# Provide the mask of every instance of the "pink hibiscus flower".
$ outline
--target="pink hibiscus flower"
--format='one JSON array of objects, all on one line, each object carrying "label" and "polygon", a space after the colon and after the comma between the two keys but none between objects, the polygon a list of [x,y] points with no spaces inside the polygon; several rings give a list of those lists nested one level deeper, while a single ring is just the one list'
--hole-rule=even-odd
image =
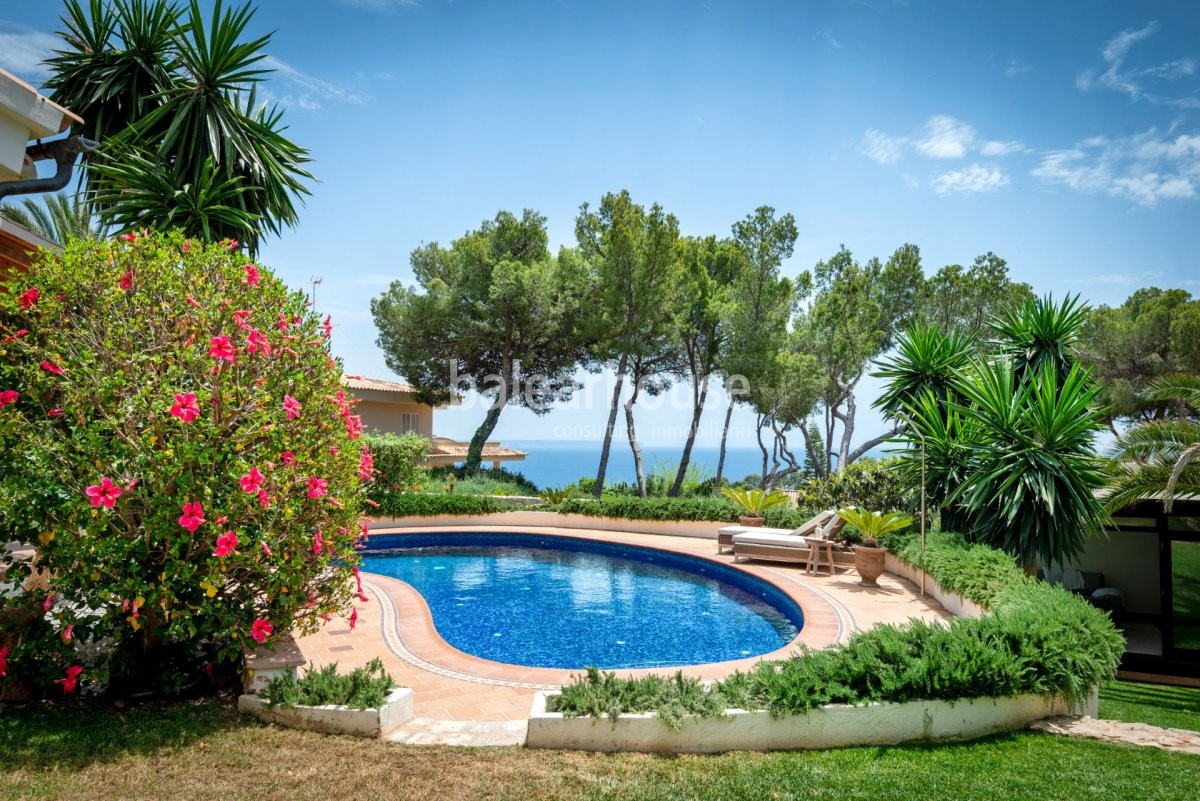
[{"label": "pink hibiscus flower", "polygon": [[210,348],[209,355],[220,362],[222,360],[234,363],[236,359],[236,351],[228,336],[221,335],[210,338]]},{"label": "pink hibiscus flower", "polygon": [[76,689],[78,677],[84,669],[80,666],[76,665],[67,668],[65,672],[65,678],[56,680],[54,683],[58,683],[62,685],[64,694],[68,694],[72,692]]},{"label": "pink hibiscus flower", "polygon": [[270,497],[266,490],[260,489],[257,495],[257,499],[262,509],[270,509]]},{"label": "pink hibiscus flower", "polygon": [[281,461],[284,466],[293,466],[296,464],[296,460],[294,452],[289,450],[281,452],[280,457]]},{"label": "pink hibiscus flower", "polygon": [[324,542],[320,529],[315,534],[313,540],[312,551],[314,555],[319,555],[324,547]]},{"label": "pink hibiscus flower", "polygon": [[289,395],[284,395],[283,406],[289,420],[292,420],[300,416],[301,410],[301,406],[296,399]]},{"label": "pink hibiscus flower", "polygon": [[133,271],[127,271],[119,280],[118,285],[121,290],[126,291],[132,290],[133,286]]},{"label": "pink hibiscus flower", "polygon": [[18,296],[18,298],[21,308],[27,309],[33,306],[38,300],[40,296],[40,292],[36,287],[32,287]]},{"label": "pink hibiscus flower", "polygon": [[235,532],[230,530],[217,538],[214,550],[214,557],[223,558],[233,553],[238,545],[238,538]]},{"label": "pink hibiscus flower", "polygon": [[371,481],[374,473],[373,458],[368,448],[364,447],[361,452],[358,469],[359,478],[365,481]]},{"label": "pink hibiscus flower", "polygon": [[56,375],[63,375],[63,369],[56,364],[43,360],[40,366],[43,371]]},{"label": "pink hibiscus flower", "polygon": [[184,393],[174,395],[175,402],[170,409],[170,414],[180,419],[185,423],[189,423],[193,421],[199,416],[200,412],[195,393]]},{"label": "pink hibiscus flower", "polygon": [[325,319],[320,326],[323,332],[324,337],[328,339],[331,335],[332,329],[331,315],[327,315]]},{"label": "pink hibiscus flower", "polygon": [[260,274],[258,268],[253,264],[246,264],[244,267],[246,278],[246,283],[251,286],[256,287],[260,286]]},{"label": "pink hibiscus flower", "polygon": [[120,487],[115,485],[108,477],[102,477],[99,485],[91,485],[86,488],[85,493],[94,509],[102,506],[106,508],[113,508],[122,491]]},{"label": "pink hibiscus flower", "polygon": [[259,618],[254,620],[251,630],[251,636],[255,641],[261,645],[273,632],[273,627],[271,623],[264,619]]},{"label": "pink hibiscus flower", "polygon": [[265,477],[256,467],[252,467],[248,473],[241,476],[239,480],[243,492],[249,494],[257,493],[261,487]]},{"label": "pink hibiscus flower", "polygon": [[190,503],[185,503],[182,508],[182,514],[178,520],[179,524],[193,534],[205,521],[203,514],[202,506],[200,502],[192,502]]},{"label": "pink hibiscus flower", "polygon": [[314,476],[307,481],[307,494],[310,499],[315,499],[328,495],[327,480]]},{"label": "pink hibiscus flower", "polygon": [[253,353],[261,349],[263,357],[270,357],[272,353],[272,349],[269,338],[263,333],[257,329],[251,329],[247,335],[247,353]]},{"label": "pink hibiscus flower", "polygon": [[19,397],[19,393],[14,390],[5,390],[0,392],[0,408],[10,404],[16,403]]}]

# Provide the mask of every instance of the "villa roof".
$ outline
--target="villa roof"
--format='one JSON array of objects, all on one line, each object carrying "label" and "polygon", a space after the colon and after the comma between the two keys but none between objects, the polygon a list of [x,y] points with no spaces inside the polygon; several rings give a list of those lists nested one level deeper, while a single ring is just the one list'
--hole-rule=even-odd
[{"label": "villa roof", "polygon": [[414,387],[403,383],[359,376],[353,376],[343,375],[341,384],[350,389],[413,394],[417,391]]},{"label": "villa roof", "polygon": [[[469,447],[469,443],[458,441],[443,437],[433,436],[432,441],[432,446],[429,456],[430,461],[437,463],[447,463],[465,460]],[[486,461],[524,460],[528,453],[505,447],[496,442],[485,442],[481,457]]]}]

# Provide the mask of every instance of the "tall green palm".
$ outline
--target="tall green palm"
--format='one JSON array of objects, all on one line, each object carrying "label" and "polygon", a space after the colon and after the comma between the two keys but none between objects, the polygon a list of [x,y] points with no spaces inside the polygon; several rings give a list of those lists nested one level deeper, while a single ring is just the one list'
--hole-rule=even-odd
[{"label": "tall green palm", "polygon": [[40,201],[30,197],[23,198],[21,206],[11,205],[0,206],[0,216],[19,224],[45,239],[64,245],[71,239],[100,239],[104,234],[103,228],[98,225],[85,204],[79,202],[78,196],[64,193],[43,196]]},{"label": "tall green palm", "polygon": [[[122,228],[179,226],[195,220],[197,228],[183,230],[198,238],[237,239],[255,252],[263,235],[298,223],[296,201],[308,192],[307,151],[284,137],[281,110],[258,103],[256,87],[270,71],[262,66],[270,35],[243,40],[255,10],[249,5],[229,9],[217,0],[207,20],[197,0],[182,5],[164,0],[116,0],[112,5],[96,0],[66,0],[65,30],[59,34],[69,47],[50,58],[52,98],[91,121],[83,132],[102,144],[92,155],[84,178],[89,200],[103,220]],[[186,214],[170,208],[179,198],[190,206]],[[147,198],[156,190],[161,193],[148,205]]]},{"label": "tall green palm", "polygon": [[897,339],[895,355],[878,363],[878,369],[872,373],[872,377],[883,378],[888,382],[880,396],[872,405],[886,416],[893,419],[909,405],[928,392],[938,399],[957,396],[955,385],[961,372],[969,366],[977,339],[956,327],[947,332],[935,325],[918,323],[905,330]]},{"label": "tall green palm", "polygon": [[1050,296],[1028,300],[1017,309],[1010,309],[992,320],[990,327],[996,338],[989,343],[1000,353],[1009,357],[1019,378],[1033,375],[1048,366],[1054,369],[1060,382],[1066,377],[1076,359],[1075,347],[1090,309],[1078,296],[1068,295],[1061,304],[1056,304]]},{"label": "tall green palm", "polygon": [[1145,422],[1132,427],[1118,439],[1111,454],[1116,461],[1111,472],[1106,506],[1112,512],[1146,498],[1161,498],[1166,512],[1171,512],[1175,498],[1184,495],[1200,495],[1200,375],[1173,375],[1160,377],[1150,384],[1146,397],[1150,400],[1175,403],[1177,416]]},{"label": "tall green palm", "polygon": [[976,439],[970,442],[972,473],[948,500],[961,503],[970,516],[974,537],[1011,553],[1026,564],[1064,562],[1078,556],[1088,535],[1100,531],[1108,516],[1094,492],[1105,484],[1103,464],[1093,453],[1094,434],[1105,426],[1093,406],[1100,389],[1087,369],[1072,365],[1062,382],[1051,365],[1044,365],[1035,375],[1022,377],[1013,363],[1005,360],[979,362],[960,386],[969,403],[958,408],[977,422]]}]

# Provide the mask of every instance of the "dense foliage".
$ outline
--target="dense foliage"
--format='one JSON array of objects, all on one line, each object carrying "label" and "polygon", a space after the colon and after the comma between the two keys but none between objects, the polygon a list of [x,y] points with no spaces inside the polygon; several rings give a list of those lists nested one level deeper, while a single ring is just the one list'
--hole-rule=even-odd
[{"label": "dense foliage", "polygon": [[969,366],[956,372],[942,396],[916,384],[910,379],[913,355],[904,350],[893,360],[891,396],[903,406],[906,425],[901,436],[906,445],[907,474],[914,479],[923,473],[930,503],[943,511],[943,527],[960,529],[970,537],[1006,550],[1027,565],[1069,561],[1080,552],[1087,537],[1101,529],[1107,517],[1095,493],[1104,483],[1103,466],[1093,450],[1095,434],[1105,426],[1095,407],[1099,388],[1090,371],[1076,363],[1076,347],[1087,308],[1069,296],[1058,304],[1047,298],[1030,302],[993,320],[990,357],[974,356]]},{"label": "dense foliage", "polygon": [[51,99],[85,119],[76,132],[100,144],[87,158],[84,179],[89,204],[106,223],[125,231],[178,228],[204,241],[239,240],[254,254],[263,236],[297,224],[296,200],[308,192],[307,152],[284,136],[283,112],[256,100],[256,87],[271,70],[265,65],[271,33],[250,40],[244,37],[255,12],[249,4],[231,10],[217,0],[208,19],[197,0],[185,6],[170,0],[67,0],[60,47],[48,61]]},{"label": "dense foliage", "polygon": [[[855,635],[843,645],[774,662],[762,661],[752,672],[737,672],[705,689],[681,679],[621,679],[594,671],[576,679],[548,702],[548,708],[569,716],[664,712],[664,722],[676,728],[686,716],[715,716],[727,708],[766,709],[776,716],[799,714],[822,705],[1002,697],[1031,693],[1080,702],[1115,673],[1125,642],[1106,614],[1064,589],[1028,580],[1007,555],[983,546],[971,546],[950,534],[928,541],[925,562],[931,575],[945,588],[962,587],[991,612],[981,618],[958,618],[945,625],[916,620],[897,626],[881,625]],[[892,534],[888,543],[900,554],[910,554],[915,536]]]},{"label": "dense foliage", "polygon": [[364,435],[364,441],[372,453],[374,471],[372,492],[373,496],[386,492],[406,490],[424,484],[430,475],[421,465],[428,455],[431,447],[430,441],[416,433],[410,432],[402,435],[390,433],[372,433]]},{"label": "dense foliage", "polygon": [[482,515],[511,510],[515,508],[512,504],[491,497],[454,493],[432,492],[389,492],[376,495],[375,499],[378,506],[373,509],[374,514],[385,517],[432,517],[440,515]]},{"label": "dense foliage", "polygon": [[901,470],[902,461],[894,457],[878,459],[866,457],[856,461],[825,479],[811,478],[796,483],[798,507],[806,509],[827,509],[854,506],[863,508],[915,512],[918,504],[916,485],[907,481]]},{"label": "dense foliage", "polygon": [[1165,509],[1169,514],[1177,497],[1200,494],[1200,376],[1180,374],[1160,377],[1151,382],[1145,393],[1148,401],[1169,404],[1170,411],[1159,418],[1137,424],[1121,435],[1114,447],[1106,504],[1109,510],[1115,511],[1146,498],[1161,498]]},{"label": "dense foliage", "polygon": [[642,520],[675,521],[705,521],[736,522],[743,512],[739,506],[723,498],[708,497],[674,498],[605,497],[599,500],[578,498],[569,498],[554,506],[555,511],[565,514],[576,514],[597,517],[609,517]]},{"label": "dense foliage", "polygon": [[[72,242],[61,255],[43,252],[26,278],[0,297],[0,446],[0,538],[33,544],[37,566],[49,572],[49,594],[5,599],[8,606],[38,613],[29,627],[9,636],[8,673],[22,676],[26,663],[57,676],[77,662],[76,644],[102,644],[92,666],[66,683],[138,671],[154,674],[157,654],[172,651],[225,660],[289,630],[312,631],[323,617],[350,611],[355,541],[359,533],[360,475],[369,475],[370,457],[358,440],[361,424],[340,387],[340,365],[329,356],[328,333],[300,293],[292,293],[265,268],[249,263],[227,244],[204,246],[174,234]],[[31,570],[0,552],[19,583]]]},{"label": "dense foliage", "polygon": [[390,690],[396,687],[394,680],[387,674],[380,659],[374,658],[364,667],[359,667],[346,674],[339,674],[336,662],[317,668],[310,667],[300,678],[291,668],[273,677],[261,693],[271,706],[317,706],[334,705],[345,706],[355,709],[378,709],[383,705]]}]

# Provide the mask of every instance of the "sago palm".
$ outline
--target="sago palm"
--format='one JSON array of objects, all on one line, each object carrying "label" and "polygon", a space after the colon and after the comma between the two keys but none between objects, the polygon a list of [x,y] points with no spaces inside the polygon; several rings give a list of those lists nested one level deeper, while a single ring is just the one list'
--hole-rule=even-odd
[{"label": "sago palm", "polygon": [[1171,512],[1174,500],[1181,495],[1200,495],[1200,376],[1190,375],[1162,376],[1151,383],[1146,394],[1147,399],[1165,402],[1175,401],[1178,416],[1145,422],[1132,427],[1119,438],[1111,453],[1116,462],[1112,468],[1106,505],[1110,511],[1115,511],[1145,498],[1161,498],[1166,512]]}]

